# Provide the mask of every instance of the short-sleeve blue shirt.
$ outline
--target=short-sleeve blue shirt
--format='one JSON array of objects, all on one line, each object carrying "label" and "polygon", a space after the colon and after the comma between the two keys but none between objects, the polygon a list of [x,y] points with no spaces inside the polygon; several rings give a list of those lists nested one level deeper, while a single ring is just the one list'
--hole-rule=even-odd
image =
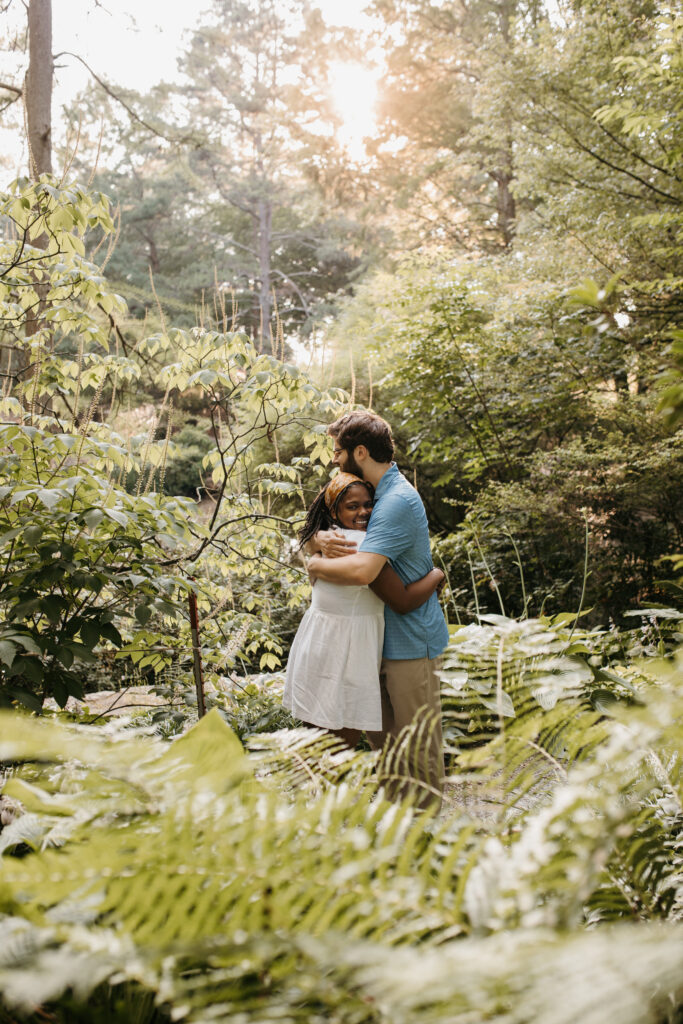
[{"label": "short-sleeve blue shirt", "polygon": [[[421,578],[433,568],[426,515],[422,501],[417,492],[399,471],[394,462],[379,481],[375,493],[375,502],[365,538],[359,550],[386,556],[397,573],[406,584]],[[437,658],[448,644],[448,630],[438,598],[435,592],[424,605],[402,616],[385,605],[385,630],[383,656],[390,660]]]}]

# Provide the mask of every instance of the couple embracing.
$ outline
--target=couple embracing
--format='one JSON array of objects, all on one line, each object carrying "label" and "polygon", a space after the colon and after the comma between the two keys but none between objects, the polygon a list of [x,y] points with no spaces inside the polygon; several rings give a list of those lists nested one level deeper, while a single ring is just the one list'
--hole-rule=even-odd
[{"label": "couple embracing", "polygon": [[334,461],[340,470],[312,503],[300,535],[301,546],[311,555],[308,566],[313,585],[311,608],[306,612],[290,652],[283,702],[297,718],[309,725],[330,729],[353,746],[363,730],[374,749],[397,747],[386,786],[388,795],[409,796],[421,807],[440,805],[444,774],[441,729],[439,658],[448,642],[448,631],[436,592],[443,581],[443,573],[432,566],[427,520],[421,498],[393,462],[394,444],[389,425],[376,414],[361,411],[348,414],[327,428],[334,441]]}]

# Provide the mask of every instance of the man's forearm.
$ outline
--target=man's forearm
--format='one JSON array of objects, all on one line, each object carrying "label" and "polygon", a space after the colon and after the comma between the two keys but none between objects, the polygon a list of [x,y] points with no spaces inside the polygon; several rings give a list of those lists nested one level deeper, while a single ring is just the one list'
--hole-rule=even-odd
[{"label": "man's forearm", "polygon": [[324,581],[343,585],[366,585],[372,582],[380,572],[386,559],[381,556],[358,553],[333,559],[326,559],[316,556],[311,560],[310,567],[313,576]]}]

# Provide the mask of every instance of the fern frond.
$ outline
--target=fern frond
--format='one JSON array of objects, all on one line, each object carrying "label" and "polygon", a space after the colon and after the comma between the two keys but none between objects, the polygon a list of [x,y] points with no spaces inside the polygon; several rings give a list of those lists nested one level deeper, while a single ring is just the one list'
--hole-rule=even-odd
[{"label": "fern frond", "polygon": [[[649,704],[616,707],[608,718],[572,695],[547,708],[510,682],[498,657],[496,682],[507,678],[516,717],[495,716],[493,736],[462,755],[461,779],[473,777],[497,809],[491,820],[453,806],[437,817],[385,799],[370,771],[393,772],[391,760],[341,750],[332,736],[304,730],[290,736],[257,738],[254,752],[246,754],[219,715],[208,715],[170,747],[144,736],[132,742],[14,716],[2,721],[2,752],[33,762],[17,792],[45,831],[67,825],[64,845],[4,859],[0,883],[0,911],[31,923],[40,939],[0,971],[0,995],[8,1004],[17,997],[14,977],[55,999],[70,986],[84,999],[87,970],[92,984],[126,982],[156,993],[157,1004],[190,1021],[331,1021],[367,1024],[467,1024],[497,1018],[510,1024],[604,1024],[615,1009],[615,1024],[661,1024],[680,1002],[678,928],[570,932],[584,925],[624,917],[677,919],[682,904],[681,765],[683,701],[666,661]],[[627,1013],[620,995],[604,996],[626,982],[636,987]],[[312,775],[300,765],[324,762]],[[519,788],[531,776],[537,788]]]},{"label": "fern frond", "polygon": [[121,945],[110,935],[108,946],[101,942],[97,943],[81,936],[71,943],[63,943],[54,928],[38,928],[21,919],[0,916],[0,994],[3,1004],[24,1013],[39,1010],[42,1005],[58,998],[69,989],[77,1000],[84,1000],[93,989],[122,970],[131,951],[129,947],[124,957]]},{"label": "fern frond", "polygon": [[565,780],[568,768],[576,761],[589,756],[610,734],[603,715],[586,700],[585,688],[592,676],[583,660],[565,655],[567,644],[556,632],[539,620],[512,621],[499,616],[487,616],[485,625],[472,625],[455,631],[445,656],[442,674],[442,701],[444,708],[444,733],[456,735],[458,772],[470,772],[487,781],[483,786],[503,817],[513,816],[546,799],[557,783]]},{"label": "fern frond", "polygon": [[534,930],[467,939],[436,949],[391,951],[339,943],[335,952],[339,966],[353,985],[362,989],[382,1011],[382,1020],[394,1024],[466,1024],[494,1019],[504,1024],[668,1024],[676,1023],[683,996],[683,936],[679,927],[623,926],[570,935]]},{"label": "fern frond", "polygon": [[247,748],[254,757],[255,770],[260,777],[271,777],[284,787],[308,787],[319,793],[327,785],[339,784],[342,780],[360,786],[366,784],[370,778],[376,761],[376,754],[352,750],[341,740],[326,730],[305,728],[279,730],[271,733],[253,735],[248,739]]}]

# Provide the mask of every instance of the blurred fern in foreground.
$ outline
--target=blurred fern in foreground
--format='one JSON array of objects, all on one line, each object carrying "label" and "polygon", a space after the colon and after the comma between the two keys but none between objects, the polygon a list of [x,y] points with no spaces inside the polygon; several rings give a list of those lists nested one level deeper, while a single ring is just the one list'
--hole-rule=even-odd
[{"label": "blurred fern in foreground", "polygon": [[[0,888],[0,992],[7,1019],[53,1020],[338,1021],[344,1024],[499,1021],[537,1024],[673,1022],[681,1018],[682,796],[683,699],[675,686],[683,660],[664,660],[644,666],[636,696],[601,709],[590,700],[592,676],[564,649],[562,634],[538,623],[496,621],[454,639],[445,667],[447,714],[463,715],[463,700],[491,717],[460,755],[444,811],[437,817],[385,801],[376,779],[376,755],[349,751],[327,734],[301,728],[254,738],[247,754],[216,710],[171,745],[109,725],[98,731],[5,713],[0,719],[0,760],[15,767],[3,795],[26,809],[0,832],[5,853]],[[466,808],[451,796],[468,783],[477,792]],[[500,714],[507,693],[514,714]]]}]

